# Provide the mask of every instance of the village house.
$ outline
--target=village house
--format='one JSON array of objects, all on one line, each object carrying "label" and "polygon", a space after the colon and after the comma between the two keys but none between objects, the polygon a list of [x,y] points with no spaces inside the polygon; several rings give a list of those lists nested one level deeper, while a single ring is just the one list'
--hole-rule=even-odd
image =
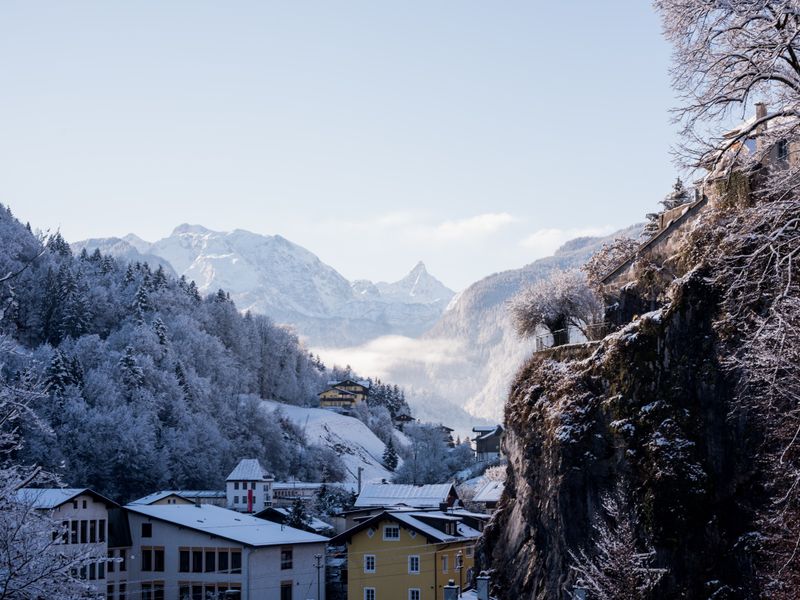
[{"label": "village house", "polygon": [[490,480],[481,487],[472,498],[472,503],[480,505],[481,509],[487,514],[491,515],[495,510],[504,490],[504,481]]},{"label": "village house", "polygon": [[365,402],[369,391],[369,382],[348,379],[340,381],[334,381],[328,382],[328,387],[323,391],[319,395],[320,408],[339,409],[352,409],[361,402]]},{"label": "village house", "polygon": [[265,470],[257,459],[242,459],[226,479],[226,488],[227,508],[245,513],[254,513],[273,504],[273,486],[274,478]]},{"label": "village house", "polygon": [[324,555],[328,538],[211,505],[179,504],[130,504],[126,506],[132,541],[126,567],[129,578],[127,588],[128,598],[146,600],[204,600],[208,598],[221,598],[278,600],[307,599],[324,600],[324,579],[318,580],[315,555]]},{"label": "village house", "polygon": [[226,507],[227,501],[226,492],[221,490],[166,490],[153,493],[133,501],[129,504],[209,504],[222,507]]},{"label": "village house", "polygon": [[273,492],[273,505],[287,507],[292,505],[297,498],[305,503],[310,504],[315,501],[320,488],[324,485],[332,489],[341,489],[351,493],[357,493],[358,488],[357,484],[353,483],[328,482],[324,484],[319,482],[288,481],[290,482],[274,482],[272,486]]},{"label": "village house", "polygon": [[440,511],[390,510],[374,515],[332,539],[330,544],[345,547],[347,555],[347,598],[353,600],[401,599],[406,600],[431,600],[443,598],[444,587],[452,579],[465,587],[471,579],[474,566],[474,546],[488,517],[464,511]]},{"label": "village house", "polygon": [[114,564],[108,564],[104,557],[117,555],[117,548],[130,546],[130,542],[126,534],[127,528],[117,526],[122,513],[118,504],[92,490],[84,488],[51,488],[45,489],[23,488],[17,491],[17,500],[37,510],[46,511],[56,523],[60,522],[64,530],[62,541],[66,546],[87,550],[104,559],[81,569],[77,576],[88,581],[101,593],[108,591],[113,595],[116,587],[116,576],[106,571],[113,571]]},{"label": "village house", "polygon": [[501,424],[492,426],[479,426],[473,427],[472,431],[478,435],[474,439],[474,446],[477,462],[488,462],[502,458],[502,452],[501,443],[504,429]]}]

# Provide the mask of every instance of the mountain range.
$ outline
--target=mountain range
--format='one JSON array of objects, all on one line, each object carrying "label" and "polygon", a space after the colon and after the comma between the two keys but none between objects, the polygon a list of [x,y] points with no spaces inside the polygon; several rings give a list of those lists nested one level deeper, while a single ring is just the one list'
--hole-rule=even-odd
[{"label": "mountain range", "polygon": [[[499,421],[512,377],[532,351],[532,341],[518,338],[507,310],[508,301],[527,286],[557,270],[580,266],[605,242],[619,236],[637,237],[643,226],[635,225],[604,237],[586,237],[568,241],[551,256],[542,258],[522,267],[487,276],[456,294],[428,272],[421,261],[405,277],[395,282],[350,281],[306,249],[278,235],[261,235],[238,229],[231,232],[212,231],[201,226],[184,224],[176,228],[171,235],[152,244],[132,234],[121,238],[92,239],[72,244],[76,251],[97,249],[124,260],[160,264],[195,281],[201,293],[211,293],[221,288],[228,292],[240,310],[268,314],[276,323],[291,325],[312,349],[323,349],[323,357],[333,356],[341,362],[352,362],[354,367],[404,386],[416,415],[427,420],[447,420],[449,425],[468,432],[473,421]],[[356,357],[370,354],[375,369],[361,367]]]},{"label": "mountain range", "polygon": [[206,294],[222,289],[229,293],[239,309],[269,315],[276,323],[289,324],[312,346],[345,346],[356,345],[384,335],[419,336],[435,324],[455,293],[427,272],[420,261],[405,278],[393,283],[360,280],[351,282],[311,252],[279,235],[262,235],[239,229],[229,232],[218,232],[196,225],[182,224],[167,237],[150,244],[133,234],[120,238],[89,239],[73,244],[73,250],[101,251],[127,261],[139,261],[165,265],[176,273],[195,281],[201,293]]}]

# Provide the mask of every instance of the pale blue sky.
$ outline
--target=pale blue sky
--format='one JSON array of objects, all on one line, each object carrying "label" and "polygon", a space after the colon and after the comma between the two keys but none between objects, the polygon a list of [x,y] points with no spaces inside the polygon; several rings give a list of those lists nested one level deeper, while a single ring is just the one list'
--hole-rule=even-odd
[{"label": "pale blue sky", "polygon": [[221,230],[237,228],[282,235],[312,250],[349,278],[398,279],[420,259],[445,283],[457,289],[493,271],[522,266],[578,233],[607,231],[642,219],[668,190],[675,175],[668,149],[677,139],[667,111],[674,103],[667,74],[669,51],[649,2],[638,0],[541,2],[435,1],[45,2],[0,0],[0,201],[36,227],[58,229],[70,240],[134,232],[150,241],[166,235],[179,223],[190,222]]}]

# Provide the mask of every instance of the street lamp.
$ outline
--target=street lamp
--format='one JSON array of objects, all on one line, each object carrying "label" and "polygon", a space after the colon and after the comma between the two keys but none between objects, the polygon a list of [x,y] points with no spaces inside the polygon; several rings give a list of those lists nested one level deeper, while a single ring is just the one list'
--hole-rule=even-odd
[{"label": "street lamp", "polygon": [[459,550],[456,555],[456,567],[455,567],[458,572],[459,577],[458,596],[460,598],[462,594],[462,579],[463,559],[463,555],[461,550]]}]

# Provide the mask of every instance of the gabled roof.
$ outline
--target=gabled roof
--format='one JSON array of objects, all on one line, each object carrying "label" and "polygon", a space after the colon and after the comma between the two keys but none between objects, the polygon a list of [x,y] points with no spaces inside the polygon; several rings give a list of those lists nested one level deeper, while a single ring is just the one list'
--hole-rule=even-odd
[{"label": "gabled roof", "polygon": [[250,546],[258,547],[287,544],[324,543],[329,540],[325,537],[223,508],[211,505],[144,505],[128,504],[125,508],[131,512],[224,539]]},{"label": "gabled roof", "polygon": [[373,506],[382,506],[389,507],[402,505],[416,508],[437,507],[442,503],[447,502],[450,496],[454,491],[453,483],[425,485],[420,486],[377,483],[379,484],[365,484],[354,505],[357,508]]},{"label": "gabled roof", "polygon": [[150,505],[162,500],[171,496],[175,496],[188,502],[192,502],[192,500],[186,497],[182,496],[180,492],[167,490],[153,493],[150,494],[130,502],[130,504],[135,504]]},{"label": "gabled roof", "polygon": [[[478,538],[482,534],[477,530],[472,528],[463,523],[458,517],[439,511],[426,511],[422,512],[406,511],[383,511],[331,539],[331,544],[336,545],[343,544],[349,540],[356,534],[371,527],[376,528],[380,522],[388,520],[398,523],[424,536],[429,543],[440,543],[455,542]],[[458,535],[449,535],[422,520],[421,517],[427,520],[434,519],[457,522],[456,529]]]},{"label": "gabled roof", "polygon": [[370,383],[365,380],[360,380],[346,379],[344,380],[338,380],[328,381],[327,385],[331,387],[337,387],[343,385],[358,385],[365,388],[369,389]]},{"label": "gabled roof", "polygon": [[476,426],[472,428],[472,432],[481,433],[493,432],[499,427],[503,427],[500,425],[491,425],[487,426]]},{"label": "gabled roof", "polygon": [[226,481],[240,480],[251,481],[265,481],[269,479],[273,479],[272,475],[267,471],[263,467],[257,459],[242,459],[226,479]]},{"label": "gabled roof", "polygon": [[[285,523],[290,516],[291,512],[291,509],[284,507],[268,507],[254,515],[255,517],[272,521],[268,517],[273,515],[280,518],[278,522]],[[312,516],[309,516],[307,524],[309,528],[317,532],[320,532],[334,529],[332,525],[322,520]]]},{"label": "gabled roof", "polygon": [[500,499],[504,490],[504,482],[500,481],[489,481],[477,492],[473,498],[473,502],[498,502]]},{"label": "gabled roof", "polygon": [[76,497],[82,495],[89,495],[95,500],[104,503],[108,507],[120,507],[117,503],[88,488],[20,488],[16,494],[16,499],[20,502],[32,505],[35,509],[54,509],[72,500]]}]

